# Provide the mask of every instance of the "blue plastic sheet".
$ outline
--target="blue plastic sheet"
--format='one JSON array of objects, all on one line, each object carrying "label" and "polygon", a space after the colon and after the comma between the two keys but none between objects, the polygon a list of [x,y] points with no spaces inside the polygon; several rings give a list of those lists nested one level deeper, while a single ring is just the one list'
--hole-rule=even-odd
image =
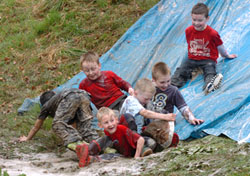
[{"label": "blue plastic sheet", "polygon": [[[228,52],[237,54],[238,58],[231,60],[218,58],[217,71],[223,74],[224,78],[220,89],[206,96],[202,92],[203,80],[201,74],[194,80],[187,83],[181,90],[186,101],[197,118],[206,120],[202,125],[195,126],[191,125],[182,118],[180,113],[176,111],[177,115],[175,131],[176,130],[182,140],[192,137],[199,138],[209,134],[218,135],[223,134],[238,142],[250,142],[250,57],[250,0],[209,0],[205,1],[185,0],[166,0],[160,2],[151,9],[134,24],[117,42],[110,50],[101,57],[102,70],[112,70],[124,79],[134,85],[137,80],[143,77],[151,78],[151,71],[152,67],[157,61],[165,61],[171,69],[173,73],[176,69],[186,57],[186,52],[187,48],[184,31],[191,23],[191,17],[190,13],[193,6],[198,2],[203,2],[210,8],[210,19],[208,23],[213,28],[218,31]],[[77,87],[81,80],[85,77],[83,73],[79,73],[69,81],[55,89],[56,90],[73,87]],[[22,110],[21,106],[18,110]]]}]

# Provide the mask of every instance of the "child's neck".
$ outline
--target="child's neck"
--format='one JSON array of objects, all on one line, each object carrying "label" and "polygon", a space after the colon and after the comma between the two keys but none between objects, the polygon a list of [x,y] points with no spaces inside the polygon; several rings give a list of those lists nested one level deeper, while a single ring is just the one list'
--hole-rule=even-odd
[{"label": "child's neck", "polygon": [[202,30],[196,30],[201,32],[204,31],[207,27],[207,23]]}]

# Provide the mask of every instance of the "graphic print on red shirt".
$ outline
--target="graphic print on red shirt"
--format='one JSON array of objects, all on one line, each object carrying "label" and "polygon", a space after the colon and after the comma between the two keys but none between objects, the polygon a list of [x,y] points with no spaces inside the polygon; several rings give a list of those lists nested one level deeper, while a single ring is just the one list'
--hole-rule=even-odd
[{"label": "graphic print on red shirt", "polygon": [[212,60],[216,61],[218,57],[218,51],[217,47],[220,45],[224,44],[223,43],[218,32],[214,30],[214,29],[207,25],[206,29],[202,31],[198,31],[192,26],[188,27],[185,31],[186,36],[186,40],[188,44],[188,58],[195,60],[211,59]]}]

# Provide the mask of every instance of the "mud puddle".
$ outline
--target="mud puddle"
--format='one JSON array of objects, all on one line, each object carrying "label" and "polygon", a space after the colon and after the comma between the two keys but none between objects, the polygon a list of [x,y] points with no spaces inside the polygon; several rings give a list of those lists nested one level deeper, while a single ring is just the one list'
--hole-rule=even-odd
[{"label": "mud puddle", "polygon": [[0,158],[0,168],[2,168],[2,172],[5,171],[11,176],[17,176],[21,174],[24,174],[28,176],[65,176],[92,175],[139,175],[143,168],[142,167],[145,159],[138,159],[116,158],[109,161],[100,162],[94,163],[84,168],[78,168],[78,160],[75,153],[71,151],[67,151],[60,157],[53,153],[46,153],[34,154],[22,155],[20,158],[22,159],[4,159]]}]

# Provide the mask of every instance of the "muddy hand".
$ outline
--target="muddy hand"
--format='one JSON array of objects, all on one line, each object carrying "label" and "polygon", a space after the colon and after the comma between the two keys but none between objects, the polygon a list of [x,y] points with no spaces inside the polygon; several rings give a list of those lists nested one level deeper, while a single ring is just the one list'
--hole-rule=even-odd
[{"label": "muddy hand", "polygon": [[199,125],[203,123],[204,121],[205,120],[198,119],[194,118],[196,119],[190,120],[190,123],[193,125]]}]

